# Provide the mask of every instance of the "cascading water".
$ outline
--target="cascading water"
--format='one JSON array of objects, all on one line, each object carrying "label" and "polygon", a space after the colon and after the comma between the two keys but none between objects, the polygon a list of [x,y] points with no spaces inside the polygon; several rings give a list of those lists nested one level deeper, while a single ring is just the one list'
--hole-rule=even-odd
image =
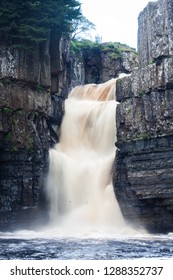
[{"label": "cascading water", "polygon": [[122,233],[126,226],[113,191],[112,180],[112,167],[115,154],[116,129],[115,128],[115,112],[116,106],[115,97],[115,86],[116,80],[114,79],[99,85],[91,84],[74,88],[65,102],[65,113],[61,127],[60,141],[54,148],[50,150],[50,164],[48,180],[48,194],[50,201],[50,218],[52,223],[61,227],[67,232],[80,232],[88,230],[92,231],[107,230],[113,229],[116,233]]},{"label": "cascading water", "polygon": [[27,259],[86,260],[106,260],[146,258],[152,257],[157,258],[171,258],[173,236],[149,236],[145,231],[137,230],[127,225],[123,218],[114,194],[112,183],[112,167],[115,154],[115,137],[116,133],[115,124],[115,115],[116,103],[114,99],[116,80],[111,80],[101,85],[88,85],[76,87],[70,94],[68,99],[65,102],[65,113],[62,124],[60,141],[54,148],[50,150],[50,165],[48,178],[47,191],[50,201],[50,217],[51,223],[43,228],[37,228],[32,231],[27,231],[23,230],[16,232],[0,233],[0,259]]},{"label": "cascading water", "polygon": [[50,165],[48,178],[47,191],[50,201],[50,217],[51,223],[41,228],[35,228],[31,231],[25,230],[20,230],[16,232],[0,232],[0,259],[12,260],[27,259],[82,260],[112,260],[144,258],[172,258],[171,250],[173,239],[172,234],[167,236],[155,236],[149,235],[143,230],[137,230],[127,225],[123,218],[114,194],[112,183],[112,167],[115,154],[115,137],[116,133],[115,124],[115,115],[116,103],[114,99],[116,80],[111,80],[104,84],[100,85],[92,85],[80,86],[76,88],[70,93],[69,97],[65,102],[65,113],[62,124],[60,141],[54,148],[50,150]]}]

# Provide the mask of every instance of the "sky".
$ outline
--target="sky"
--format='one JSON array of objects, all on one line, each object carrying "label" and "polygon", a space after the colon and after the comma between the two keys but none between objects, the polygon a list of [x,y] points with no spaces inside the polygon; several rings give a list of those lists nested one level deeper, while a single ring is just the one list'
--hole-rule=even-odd
[{"label": "sky", "polygon": [[137,38],[138,20],[138,16],[140,12],[144,9],[149,2],[154,2],[157,0],[97,0],[81,0],[82,6],[82,12],[85,17],[90,21],[96,25],[96,30],[91,32],[91,39],[95,41],[95,36],[98,36],[102,38],[102,42],[118,42],[126,44],[133,48],[137,48]]}]

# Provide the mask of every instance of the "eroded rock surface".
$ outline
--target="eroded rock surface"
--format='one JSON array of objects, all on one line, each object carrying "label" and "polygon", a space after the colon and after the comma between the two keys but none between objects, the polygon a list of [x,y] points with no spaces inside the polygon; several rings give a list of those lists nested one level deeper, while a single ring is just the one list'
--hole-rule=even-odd
[{"label": "eroded rock surface", "polygon": [[48,162],[48,152],[50,147],[58,141],[58,132],[64,111],[64,99],[67,95],[67,72],[68,50],[66,39],[60,39],[53,43],[52,39],[39,46],[37,46],[33,52],[29,52],[22,50],[11,50],[6,46],[0,47],[0,229],[4,229],[9,226],[13,228],[22,223],[25,227],[31,225],[33,221],[41,219],[41,208],[45,209],[46,205],[44,191],[45,179]]},{"label": "eroded rock surface", "polygon": [[161,0],[149,3],[145,9],[140,13],[139,18],[138,44],[139,56],[139,69],[133,71],[132,75],[117,81],[117,90],[116,95],[119,102],[116,115],[117,129],[117,152],[114,173],[114,181],[115,191],[125,218],[130,221],[145,226],[149,231],[156,232],[166,232],[173,231],[173,164],[173,76],[173,0]]}]

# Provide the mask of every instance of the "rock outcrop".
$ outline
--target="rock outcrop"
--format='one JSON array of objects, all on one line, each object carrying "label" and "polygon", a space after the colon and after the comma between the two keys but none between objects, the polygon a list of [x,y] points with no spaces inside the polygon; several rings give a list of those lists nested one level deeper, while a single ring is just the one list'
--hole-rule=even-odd
[{"label": "rock outcrop", "polygon": [[16,227],[18,223],[28,226],[38,217],[40,221],[40,207],[44,200],[43,190],[44,182],[44,176],[46,173],[49,147],[58,141],[58,129],[60,125],[63,114],[63,105],[65,96],[67,96],[67,76],[68,54],[69,45],[67,39],[60,39],[56,38],[52,35],[50,39],[35,48],[34,52],[28,52],[24,50],[12,50],[5,46],[1,46],[0,51],[0,229],[5,229],[7,224],[7,226]]},{"label": "rock outcrop", "polygon": [[117,81],[116,98],[119,103],[116,114],[117,136],[117,149],[114,167],[114,174],[113,179],[115,191],[120,207],[125,218],[129,221],[143,226],[152,232],[166,232],[173,231],[173,132],[173,0],[160,0],[149,3],[139,16],[138,46],[139,56],[139,68],[135,69],[138,63],[136,56],[133,52],[123,51],[120,58],[105,45],[104,49],[96,53],[91,51],[80,52],[77,56],[69,57],[69,39],[58,39],[53,32],[48,40],[35,48],[35,52],[29,53],[23,50],[13,50],[1,44],[0,51],[0,231],[9,226],[15,229],[17,222],[22,222],[24,226],[28,226],[41,217],[40,206],[45,205],[44,184],[49,148],[58,141],[58,132],[64,111],[64,100],[67,96],[69,88],[83,83],[101,83],[116,77],[123,72],[132,74]]},{"label": "rock outcrop", "polygon": [[76,52],[73,51],[70,56],[71,65],[70,68],[70,86],[71,88],[78,85],[85,84],[94,83],[96,84],[103,83],[113,78],[117,78],[120,73],[124,73],[128,74],[132,72],[138,65],[138,59],[137,54],[134,50],[127,46],[125,46],[123,51],[123,45],[120,44],[120,50],[117,50],[114,45],[114,43],[103,43],[98,45],[98,47],[84,47]]},{"label": "rock outcrop", "polygon": [[[14,228],[18,225],[28,226],[33,224],[33,220],[41,220],[41,215],[47,204],[44,188],[48,162],[48,152],[50,147],[58,141],[59,133],[59,129],[64,112],[64,100],[68,94],[69,88],[73,87],[79,84],[103,82],[118,75],[122,70],[129,73],[136,66],[137,58],[134,52],[124,52],[123,57],[114,57],[114,53],[109,50],[105,50],[96,54],[93,52],[81,52],[70,58],[69,49],[69,40],[66,38],[59,38],[52,32],[50,38],[45,42],[40,45],[35,47],[34,51],[30,52],[23,50],[10,49],[6,46],[1,45],[0,52],[0,163],[0,229],[5,229],[8,227]],[[44,211],[45,218],[47,211]]]},{"label": "rock outcrop", "polygon": [[159,0],[156,2],[150,2],[144,10],[139,15],[138,43],[139,59],[139,69],[133,71],[132,75],[124,78],[117,81],[116,97],[119,104],[117,108],[116,116],[117,130],[117,151],[114,169],[114,185],[116,195],[125,218],[133,223],[140,224],[152,232],[166,232],[173,231],[173,135],[173,34],[173,0]]}]

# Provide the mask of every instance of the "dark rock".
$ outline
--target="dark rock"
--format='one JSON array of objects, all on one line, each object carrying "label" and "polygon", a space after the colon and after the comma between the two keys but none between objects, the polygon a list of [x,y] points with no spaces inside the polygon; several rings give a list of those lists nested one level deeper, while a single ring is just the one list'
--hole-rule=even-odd
[{"label": "dark rock", "polygon": [[93,51],[87,50],[83,52],[84,63],[85,79],[85,84],[92,83],[101,83],[101,70],[102,66],[101,59],[101,55],[99,51]]},{"label": "dark rock", "polygon": [[26,51],[21,49],[16,50],[12,50],[5,46],[1,45],[0,52],[0,78],[2,79],[7,78],[11,78],[17,80],[38,84],[46,87],[50,87],[50,70],[49,59],[50,61],[48,50],[48,43],[43,43],[40,47],[35,45],[35,51],[26,53]]},{"label": "dark rock", "polygon": [[173,136],[166,136],[151,139],[122,143],[123,144],[117,143],[118,148],[116,160],[116,166],[114,172],[114,184],[115,192],[121,208],[122,212],[126,218],[128,220],[136,224],[140,223],[146,227],[150,232],[168,232],[173,230],[172,224],[173,212],[172,204],[173,202],[173,189],[172,185],[173,175]]},{"label": "dark rock", "polygon": [[70,55],[69,72],[70,72],[69,76],[70,82],[69,80],[70,88],[72,88],[79,85],[83,85],[85,82],[85,74],[84,59],[82,51],[78,52],[80,53],[71,53]]},{"label": "dark rock", "polygon": [[144,10],[140,13],[139,17],[138,26],[139,26],[138,31],[138,42],[139,60],[139,64],[140,68],[142,68],[149,65],[155,61],[159,61],[161,58],[165,58],[173,54],[173,44],[172,46],[173,38],[173,24],[172,20],[173,16],[173,9],[172,0],[159,0],[156,2],[150,2]]},{"label": "dark rock", "polygon": [[139,16],[138,42],[139,56],[139,69],[134,70],[132,75],[117,81],[116,98],[120,102],[117,108],[116,116],[117,130],[117,149],[116,158],[114,166],[114,188],[123,214],[125,218],[133,223],[141,224],[147,228],[150,232],[166,232],[173,231],[173,187],[172,183],[173,179],[173,105],[172,101],[173,91],[173,62],[172,58],[173,42],[173,35],[172,31],[173,25],[173,2],[170,0],[159,1],[150,3]]},{"label": "dark rock", "polygon": [[[33,223],[41,219],[41,214],[47,207],[47,203],[44,191],[46,174],[48,166],[48,154],[49,148],[57,142],[59,137],[59,128],[64,112],[64,100],[67,95],[67,74],[68,54],[65,47],[67,41],[63,38],[55,40],[53,49],[49,48],[50,40],[36,47],[34,52],[30,53],[23,50],[9,50],[7,46],[1,46],[0,51],[0,150],[0,231],[9,227],[13,228],[21,225],[27,227]],[[51,94],[51,87],[57,94]],[[47,218],[44,211],[43,216]]]},{"label": "dark rock", "polygon": [[69,59],[69,46],[70,42],[69,38],[58,38],[57,33],[53,31],[51,32],[50,41],[50,61],[51,81],[51,92],[54,93],[58,93],[58,95],[62,95],[62,97],[65,93],[65,97],[67,97],[69,85],[68,69]]},{"label": "dark rock", "polygon": [[70,68],[70,86],[71,88],[78,85],[83,84],[94,83],[96,84],[105,82],[113,78],[117,78],[120,73],[125,73],[130,74],[138,65],[138,61],[137,54],[133,51],[122,51],[118,54],[113,50],[107,47],[110,43],[103,43],[105,44],[100,44],[100,48],[81,49],[81,51],[76,53],[72,52],[70,55],[70,59],[71,63]]}]

